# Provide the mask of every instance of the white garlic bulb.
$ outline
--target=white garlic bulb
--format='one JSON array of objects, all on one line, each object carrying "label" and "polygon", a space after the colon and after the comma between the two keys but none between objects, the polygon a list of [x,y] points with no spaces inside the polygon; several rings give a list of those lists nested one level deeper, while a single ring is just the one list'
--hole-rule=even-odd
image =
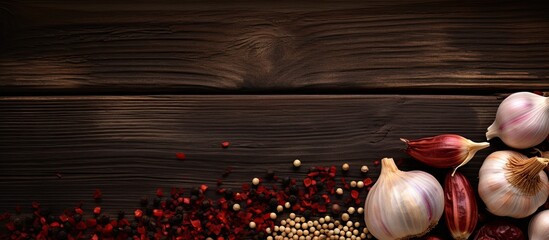
[{"label": "white garlic bulb", "polygon": [[528,231],[528,236],[530,240],[548,240],[549,238],[549,210],[543,210],[545,211],[540,212],[534,216],[531,220],[529,224]]},{"label": "white garlic bulb", "polygon": [[519,92],[510,95],[500,104],[497,111],[495,120],[491,126],[487,130],[486,136],[488,140],[498,137],[508,146],[519,149],[523,149],[535,146],[543,142],[549,134],[549,97],[544,97],[533,93],[525,92]]},{"label": "white garlic bulb", "polygon": [[392,158],[385,158],[381,160],[382,166],[381,173],[378,180],[371,189],[366,199],[364,211],[366,225],[371,234],[379,239],[397,239],[422,236],[432,229],[436,225],[443,214],[444,206],[444,198],[443,189],[439,182],[431,175],[422,171],[413,171],[405,172],[398,169]]},{"label": "white garlic bulb", "polygon": [[517,218],[521,218],[526,217],[534,213],[540,206],[544,204],[549,195],[549,184],[547,176],[543,170],[549,162],[549,159],[537,157],[529,158],[517,152],[511,151],[496,151],[488,156],[481,167],[479,173],[479,181],[478,192],[490,212],[499,216],[507,216]]}]

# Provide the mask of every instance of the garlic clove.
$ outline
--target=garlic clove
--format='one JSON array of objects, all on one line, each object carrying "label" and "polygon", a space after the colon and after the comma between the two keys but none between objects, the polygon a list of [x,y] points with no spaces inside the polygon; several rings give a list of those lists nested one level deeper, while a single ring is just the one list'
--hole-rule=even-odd
[{"label": "garlic clove", "polygon": [[407,146],[406,152],[411,156],[423,163],[430,166],[440,168],[449,168],[453,167],[455,172],[459,167],[463,166],[469,162],[479,150],[486,148],[491,145],[487,142],[476,143],[459,135],[453,134],[443,134],[440,135],[412,140],[401,138],[401,139]]},{"label": "garlic clove", "polygon": [[545,97],[535,94],[527,92],[519,92],[510,95],[499,105],[494,122],[488,128],[486,134],[487,141],[498,137],[508,146],[518,149],[523,149],[535,146],[543,142],[549,134],[549,97]]}]

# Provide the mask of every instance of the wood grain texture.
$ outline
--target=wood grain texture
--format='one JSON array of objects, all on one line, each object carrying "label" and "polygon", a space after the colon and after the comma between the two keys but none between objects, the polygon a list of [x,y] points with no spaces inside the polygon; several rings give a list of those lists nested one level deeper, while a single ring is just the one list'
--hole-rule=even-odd
[{"label": "wood grain texture", "polygon": [[[181,187],[189,189],[204,183],[215,189],[215,183],[230,166],[234,172],[224,179],[224,187],[236,188],[255,177],[262,177],[267,169],[275,170],[279,176],[303,177],[309,167],[337,165],[347,162],[352,165],[347,180],[362,180],[360,165],[367,164],[371,170],[367,176],[377,179],[379,168],[372,163],[384,157],[392,157],[401,162],[403,170],[420,169],[426,170],[441,178],[446,172],[425,167],[405,155],[400,137],[416,138],[446,133],[460,134],[475,141],[483,141],[486,127],[491,123],[500,100],[496,97],[470,96],[405,96],[393,95],[371,96],[217,96],[53,97],[0,97],[0,187],[5,197],[0,198],[0,212],[13,210],[16,205],[28,206],[34,199],[58,212],[84,201],[87,210],[94,207],[92,196],[95,188],[101,189],[104,196],[101,206],[108,213],[115,213],[119,210],[130,211],[139,206],[139,199],[144,196],[152,197],[157,187]],[[476,185],[478,170],[483,159],[492,151],[503,146],[494,140],[495,145],[481,152],[461,170]],[[302,159],[303,167],[298,171],[292,170],[291,163],[296,157]],[[176,160],[175,153],[180,151],[187,153],[187,161]],[[231,146],[226,149],[221,148],[220,141],[231,141]]]},{"label": "wood grain texture", "polygon": [[545,4],[483,1],[477,2],[396,1],[382,2],[345,1],[340,3],[320,2],[256,2],[240,1],[230,5],[214,1],[177,3],[173,1],[148,3],[141,1],[126,1],[85,3],[60,1],[5,1],[0,4],[0,94],[134,94],[278,92],[359,92],[412,93],[416,92],[443,93],[457,90],[459,94],[505,92],[523,90],[549,90],[549,10]]}]

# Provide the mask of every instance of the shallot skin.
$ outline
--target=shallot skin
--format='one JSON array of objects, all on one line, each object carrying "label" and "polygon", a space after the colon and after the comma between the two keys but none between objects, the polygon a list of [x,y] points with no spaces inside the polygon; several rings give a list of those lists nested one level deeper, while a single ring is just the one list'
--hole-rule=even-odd
[{"label": "shallot skin", "polygon": [[474,192],[468,180],[463,174],[456,172],[453,177],[451,173],[447,174],[444,182],[445,204],[445,217],[447,226],[454,239],[468,239],[474,230],[478,220],[478,209]]}]

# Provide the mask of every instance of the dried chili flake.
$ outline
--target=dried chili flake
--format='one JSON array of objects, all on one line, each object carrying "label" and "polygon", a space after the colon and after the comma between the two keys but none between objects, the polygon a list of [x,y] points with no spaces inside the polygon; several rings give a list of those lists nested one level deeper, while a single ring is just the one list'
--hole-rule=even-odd
[{"label": "dried chili flake", "polygon": [[182,152],[177,152],[176,154],[176,158],[180,160],[185,160],[186,158],[186,154]]},{"label": "dried chili flake", "polygon": [[312,180],[309,178],[305,178],[303,181],[304,186],[307,187],[311,186]]},{"label": "dried chili flake", "polygon": [[55,174],[58,179],[61,179],[62,178],[62,174],[58,172],[55,173],[57,174]]},{"label": "dried chili flake", "polygon": [[359,192],[355,190],[351,190],[351,197],[354,199],[358,199],[359,195]]},{"label": "dried chili flake", "polygon": [[154,209],[153,212],[153,216],[158,217],[158,218],[163,216],[163,210],[159,209]]},{"label": "dried chili flake", "polygon": [[156,191],[156,196],[159,197],[159,198],[164,196],[163,189],[161,188],[157,188]]},{"label": "dried chili flake", "polygon": [[228,148],[230,146],[230,142],[226,141],[223,141],[221,144],[222,147],[224,148]]},{"label": "dried chili flake", "polygon": [[200,187],[200,190],[203,192],[201,193],[205,193],[208,188],[208,186],[204,184],[203,183]]},{"label": "dried chili flake", "polygon": [[98,206],[93,209],[93,213],[96,215],[99,215],[101,212],[101,207]]},{"label": "dried chili flake", "polygon": [[83,210],[79,207],[78,207],[74,209],[75,213],[78,214],[82,215],[83,214]]},{"label": "dried chili flake", "polygon": [[367,178],[363,180],[364,186],[370,186],[373,182],[371,178]]},{"label": "dried chili flake", "polygon": [[94,193],[93,194],[93,198],[96,200],[100,200],[102,197],[102,193],[100,189],[95,189]]}]

